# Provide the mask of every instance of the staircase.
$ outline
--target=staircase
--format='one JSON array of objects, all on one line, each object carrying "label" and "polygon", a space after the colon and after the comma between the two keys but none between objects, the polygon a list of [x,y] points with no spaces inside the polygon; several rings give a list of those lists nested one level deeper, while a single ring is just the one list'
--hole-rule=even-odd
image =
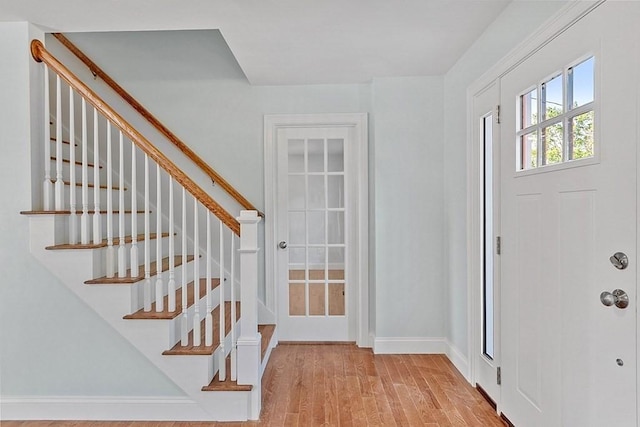
[{"label": "staircase", "polygon": [[[258,325],[257,270],[257,226],[260,220],[257,211],[243,210],[237,219],[231,215],[125,120],[44,49],[40,42],[33,41],[32,54],[45,68],[44,95],[45,139],[40,162],[44,169],[33,173],[42,179],[42,209],[22,212],[30,220],[30,248],[36,258],[182,390],[191,402],[189,409],[170,414],[172,420],[227,421],[258,419],[261,405],[261,377],[276,339],[274,325]],[[152,413],[146,419],[155,419]]]}]

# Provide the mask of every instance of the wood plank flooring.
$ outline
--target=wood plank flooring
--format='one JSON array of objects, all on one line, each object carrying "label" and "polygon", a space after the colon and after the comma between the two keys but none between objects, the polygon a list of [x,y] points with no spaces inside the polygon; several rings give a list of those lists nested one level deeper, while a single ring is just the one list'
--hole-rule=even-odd
[{"label": "wood plank flooring", "polygon": [[2,427],[49,426],[103,427],[130,427],[228,426],[382,426],[451,426],[504,427],[505,425],[479,393],[470,386],[444,355],[375,355],[368,349],[360,349],[353,345],[304,345],[286,344],[274,348],[263,381],[263,407],[260,422],[227,423],[135,422],[2,421]]}]

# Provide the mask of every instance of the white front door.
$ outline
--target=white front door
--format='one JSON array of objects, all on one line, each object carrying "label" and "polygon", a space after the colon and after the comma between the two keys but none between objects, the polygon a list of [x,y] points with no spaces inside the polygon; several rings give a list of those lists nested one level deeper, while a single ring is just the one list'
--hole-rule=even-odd
[{"label": "white front door", "polygon": [[[637,272],[637,112],[639,74],[637,41],[639,37],[640,2],[605,2],[508,73],[501,81],[501,184],[502,253],[501,257],[502,377],[501,410],[515,426],[566,427],[637,426],[636,280]],[[628,294],[629,307],[602,304],[601,292],[611,293],[617,288]],[[626,269],[618,269],[612,256],[621,251],[630,259]],[[605,293],[605,302],[612,303],[616,298]]]},{"label": "white front door", "polygon": [[285,341],[346,341],[355,339],[353,317],[356,295],[351,279],[353,275],[352,262],[354,256],[351,239],[352,234],[354,189],[349,172],[349,159],[353,128],[346,127],[278,128],[277,135],[277,229],[275,235],[278,242],[277,257],[278,269],[278,319],[279,339]]}]

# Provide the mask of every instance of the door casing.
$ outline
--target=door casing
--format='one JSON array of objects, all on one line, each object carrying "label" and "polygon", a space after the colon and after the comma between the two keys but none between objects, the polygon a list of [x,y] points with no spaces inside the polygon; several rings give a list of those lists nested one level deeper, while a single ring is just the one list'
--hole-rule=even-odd
[{"label": "door casing", "polygon": [[279,129],[288,128],[351,127],[353,131],[353,146],[351,162],[347,167],[351,168],[356,184],[354,222],[353,227],[355,234],[354,244],[357,255],[354,270],[356,305],[356,312],[352,314],[355,318],[356,335],[355,340],[359,347],[372,347],[369,331],[369,282],[368,197],[368,122],[366,113],[351,113],[349,114],[320,114],[264,115],[265,221],[265,259],[266,285],[265,304],[273,313],[277,313],[277,260],[276,247],[278,240],[276,233],[277,216],[277,134]]}]

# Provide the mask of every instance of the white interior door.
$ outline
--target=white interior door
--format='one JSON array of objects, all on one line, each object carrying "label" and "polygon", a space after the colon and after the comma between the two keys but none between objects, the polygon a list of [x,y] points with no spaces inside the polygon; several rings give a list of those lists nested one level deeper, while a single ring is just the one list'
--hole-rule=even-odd
[{"label": "white interior door", "polygon": [[[502,267],[502,346],[502,412],[518,427],[637,426],[636,351],[637,199],[636,174],[638,59],[637,41],[640,4],[636,2],[606,2],[542,48],[505,76],[501,81]],[[630,301],[627,308],[603,305],[600,294],[624,289]],[[616,269],[609,257],[623,251],[630,259],[625,270]]]},{"label": "white interior door", "polygon": [[474,143],[479,151],[479,168],[481,177],[479,190],[480,196],[479,206],[481,218],[478,231],[481,236],[481,248],[478,254],[480,259],[480,280],[475,281],[480,289],[476,289],[474,303],[477,308],[474,312],[478,313],[476,326],[479,330],[476,335],[479,339],[474,343],[476,350],[472,353],[477,355],[475,382],[495,405],[499,407],[500,389],[497,370],[500,365],[500,268],[496,236],[499,236],[499,185],[499,168],[500,160],[499,127],[495,111],[499,101],[499,84],[495,82],[474,97]]},{"label": "white interior door", "polygon": [[353,311],[356,294],[350,284],[354,254],[352,248],[352,181],[349,174],[349,155],[352,129],[347,127],[321,128],[279,128],[277,136],[277,179],[278,221],[276,235],[278,242],[278,317],[279,339],[285,341],[346,341],[354,339]]}]

